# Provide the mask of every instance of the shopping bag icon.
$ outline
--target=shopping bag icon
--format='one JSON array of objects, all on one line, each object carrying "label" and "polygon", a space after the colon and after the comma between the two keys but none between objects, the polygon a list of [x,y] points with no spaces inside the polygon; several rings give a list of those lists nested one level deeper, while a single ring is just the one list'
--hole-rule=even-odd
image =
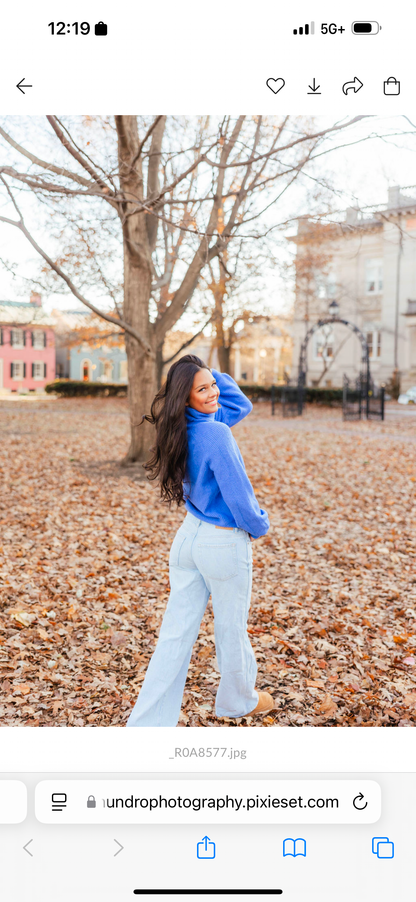
[{"label": "shopping bag icon", "polygon": [[107,36],[108,30],[107,26],[104,22],[100,21],[95,26],[95,35],[103,36]]},{"label": "shopping bag icon", "polygon": [[384,95],[400,95],[400,82],[393,77],[389,77],[384,83]]}]

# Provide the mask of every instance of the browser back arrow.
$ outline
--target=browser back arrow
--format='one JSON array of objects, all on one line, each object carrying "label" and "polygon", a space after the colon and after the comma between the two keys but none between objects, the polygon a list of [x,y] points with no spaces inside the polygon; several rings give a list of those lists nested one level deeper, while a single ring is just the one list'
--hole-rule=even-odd
[{"label": "browser back arrow", "polygon": [[34,85],[24,84],[24,78],[22,78],[18,84],[16,86],[22,94],[25,94],[25,90],[24,92],[23,88],[28,88],[33,86]]},{"label": "browser back arrow", "polygon": [[30,839],[23,847],[24,850],[32,857],[33,857],[33,855],[29,849],[27,848],[33,841],[33,839]]},{"label": "browser back arrow", "polygon": [[344,83],[342,90],[345,95],[351,90],[356,93],[363,87],[363,83],[356,76],[353,81],[348,82]]}]

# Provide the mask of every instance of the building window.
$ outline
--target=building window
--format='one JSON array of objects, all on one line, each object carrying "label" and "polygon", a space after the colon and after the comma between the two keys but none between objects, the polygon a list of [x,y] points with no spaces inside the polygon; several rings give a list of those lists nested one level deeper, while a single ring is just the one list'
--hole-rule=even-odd
[{"label": "building window", "polygon": [[333,347],[334,339],[332,327],[329,325],[325,325],[314,334],[314,343],[313,347],[314,351],[314,360],[325,360],[333,358]]},{"label": "building window", "polygon": [[319,270],[314,270],[315,284],[317,297],[321,299],[328,300],[332,299],[336,296],[337,290],[337,286],[336,277],[334,272],[324,273]]},{"label": "building window", "polygon": [[91,375],[92,365],[90,359],[84,359],[81,364],[81,377],[82,381],[91,381]]},{"label": "building window", "polygon": [[103,375],[102,377],[103,381],[107,382],[111,382],[112,381],[113,373],[113,365],[112,361],[105,361],[103,365]]},{"label": "building window", "polygon": [[32,331],[32,346],[36,349],[40,349],[46,347],[46,333],[40,330]]},{"label": "building window", "polygon": [[369,354],[370,359],[381,358],[381,332],[378,330],[371,331],[366,331],[366,338]]},{"label": "building window", "polygon": [[10,336],[12,346],[18,348],[23,348],[25,345],[25,334],[23,329],[11,329]]},{"label": "building window", "polygon": [[15,361],[11,363],[11,378],[15,380],[23,380],[26,376],[26,364],[22,361]]},{"label": "building window", "polygon": [[46,364],[42,361],[36,361],[32,363],[32,378],[35,380],[43,380],[46,376]]},{"label": "building window", "polygon": [[383,289],[383,274],[382,259],[368,259],[366,262],[366,294],[380,293]]},{"label": "building window", "polygon": [[127,360],[124,360],[120,361],[120,381],[123,382],[127,382]]}]

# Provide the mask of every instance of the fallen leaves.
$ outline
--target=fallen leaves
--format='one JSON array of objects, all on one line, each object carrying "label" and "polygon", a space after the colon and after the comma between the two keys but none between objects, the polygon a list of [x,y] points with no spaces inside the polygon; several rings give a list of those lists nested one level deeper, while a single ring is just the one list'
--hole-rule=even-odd
[{"label": "fallen leaves", "polygon": [[30,613],[26,611],[15,611],[17,612],[10,611],[10,617],[14,620],[19,624],[26,627],[31,625],[32,621],[36,620],[36,615]]},{"label": "fallen leaves", "polygon": [[[416,722],[416,556],[415,467],[416,419],[400,423],[342,423],[340,411],[309,410],[303,420],[284,421],[257,407],[234,431],[260,505],[268,510],[271,527],[267,536],[253,542],[253,591],[248,630],[258,664],[258,687],[272,693],[278,708],[265,718],[216,719],[215,698],[219,680],[210,602],[192,656],[179,726],[414,726]],[[139,692],[156,641],[169,593],[168,557],[171,541],[186,512],[161,505],[155,485],[141,479],[141,470],[122,470],[118,465],[127,445],[127,402],[121,399],[67,399],[30,405],[0,401],[2,419],[0,521],[0,677],[2,725],[124,726]]]}]

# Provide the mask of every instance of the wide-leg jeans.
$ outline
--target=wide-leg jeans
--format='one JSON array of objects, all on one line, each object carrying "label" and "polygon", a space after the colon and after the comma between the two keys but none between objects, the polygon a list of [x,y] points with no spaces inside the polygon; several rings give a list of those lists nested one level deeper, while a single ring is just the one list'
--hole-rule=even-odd
[{"label": "wide-leg jeans", "polygon": [[193,648],[210,594],[212,598],[216,654],[221,677],[216,699],[216,714],[220,717],[234,717],[243,716],[255,708],[258,702],[258,694],[255,690],[257,667],[252,647],[247,634],[247,621],[251,598],[252,580],[252,548],[249,534],[241,528],[220,529],[197,518],[189,512],[174,538],[169,555],[170,594],[156,649],[151,659],[140,694],[127,723],[127,727],[176,726],[179,718],[184,688]]}]

